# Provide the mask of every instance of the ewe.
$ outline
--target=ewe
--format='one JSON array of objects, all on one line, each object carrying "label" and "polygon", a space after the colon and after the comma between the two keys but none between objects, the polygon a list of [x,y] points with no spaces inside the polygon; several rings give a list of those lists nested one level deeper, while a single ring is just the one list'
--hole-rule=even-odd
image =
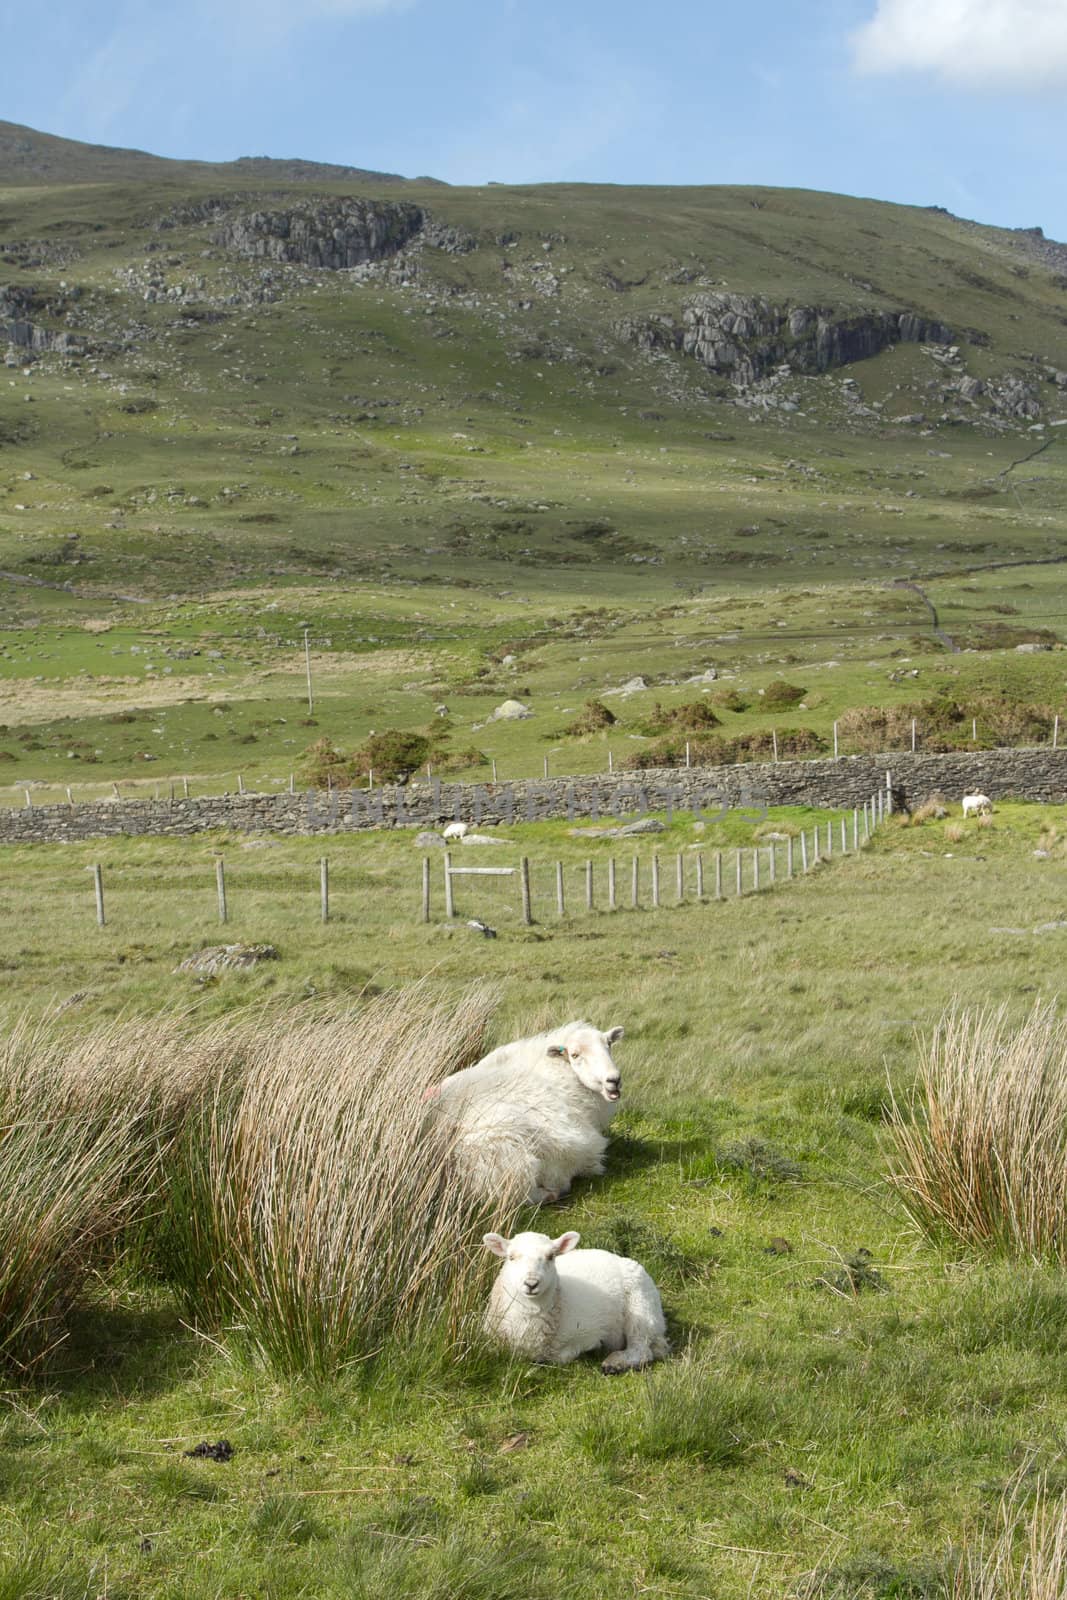
[{"label": "ewe", "polygon": [[447,824],[442,831],[442,836],[445,840],[462,839],[468,832],[468,824],[458,821],[454,821]]},{"label": "ewe", "polygon": [[977,792],[962,796],[962,813],[965,818],[970,815],[977,815],[991,813],[993,809],[992,801],[985,795]]},{"label": "ewe", "polygon": [[499,1047],[474,1065],[447,1078],[426,1095],[451,1125],[458,1158],[480,1191],[492,1199],[516,1194],[532,1205],[555,1200],[568,1191],[575,1176],[602,1174],[607,1143],[605,1132],[621,1097],[621,1077],[609,1049],[624,1033],[620,1026],[602,1032],[581,1021]]},{"label": "ewe", "polygon": [[597,1249],[575,1250],[581,1235],[568,1231],[555,1240],[536,1232],[522,1232],[510,1240],[492,1232],[484,1237],[484,1245],[504,1262],[494,1284],[485,1318],[486,1331],[534,1361],[567,1364],[584,1352],[603,1347],[611,1351],[600,1369],[607,1375],[643,1368],[670,1353],[659,1291],[645,1269],[632,1259]]}]

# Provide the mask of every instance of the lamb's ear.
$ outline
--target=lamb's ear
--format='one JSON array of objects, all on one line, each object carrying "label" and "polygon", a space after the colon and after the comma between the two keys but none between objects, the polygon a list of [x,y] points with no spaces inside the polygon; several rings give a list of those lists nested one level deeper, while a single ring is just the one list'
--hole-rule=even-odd
[{"label": "lamb's ear", "polygon": [[621,1026],[614,1026],[607,1031],[605,1036],[609,1045],[613,1044],[624,1036],[624,1028]]},{"label": "lamb's ear", "polygon": [[552,1243],[549,1254],[553,1257],[567,1253],[575,1248],[581,1239],[578,1232],[571,1231],[563,1234]]},{"label": "lamb's ear", "polygon": [[493,1254],[502,1258],[506,1256],[509,1241],[497,1233],[487,1233],[483,1238],[483,1244]]},{"label": "lamb's ear", "polygon": [[560,1044],[550,1044],[547,1048],[546,1054],[551,1057],[566,1057],[566,1049],[564,1045]]}]

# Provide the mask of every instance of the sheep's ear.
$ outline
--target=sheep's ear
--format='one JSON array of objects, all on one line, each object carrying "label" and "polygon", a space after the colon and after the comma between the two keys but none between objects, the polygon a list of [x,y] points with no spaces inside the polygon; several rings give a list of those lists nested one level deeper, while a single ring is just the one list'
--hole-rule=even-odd
[{"label": "sheep's ear", "polygon": [[565,1254],[574,1249],[580,1241],[580,1233],[571,1231],[563,1234],[551,1244],[550,1255],[555,1256]]},{"label": "sheep's ear", "polygon": [[606,1031],[606,1038],[609,1045],[616,1042],[624,1036],[624,1028],[621,1026],[615,1026]]},{"label": "sheep's ear", "polygon": [[483,1238],[483,1244],[490,1252],[503,1259],[506,1255],[509,1241],[497,1233],[487,1233]]},{"label": "sheep's ear", "polygon": [[547,1047],[547,1055],[551,1057],[566,1057],[566,1049],[564,1045],[560,1044],[552,1044]]}]

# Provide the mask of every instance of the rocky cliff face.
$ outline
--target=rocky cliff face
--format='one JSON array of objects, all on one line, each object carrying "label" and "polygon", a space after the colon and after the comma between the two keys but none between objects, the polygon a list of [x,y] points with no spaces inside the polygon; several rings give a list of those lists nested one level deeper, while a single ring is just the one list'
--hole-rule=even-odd
[{"label": "rocky cliff face", "polygon": [[31,290],[14,286],[0,286],[0,344],[5,343],[20,351],[37,353],[48,352],[69,355],[80,353],[83,348],[83,341],[68,332],[45,327],[31,318],[38,309],[38,296]]},{"label": "rocky cliff face", "polygon": [[776,306],[761,298],[732,293],[714,293],[695,296],[684,307],[680,326],[673,317],[662,315],[616,324],[617,335],[645,349],[676,348],[742,387],[756,383],[772,369],[784,364],[799,373],[816,374],[871,357],[898,342],[950,343],[951,333],[943,324],[925,319],[913,311],[840,313],[826,307]]},{"label": "rocky cliff face", "polygon": [[399,252],[423,227],[426,220],[423,210],[413,204],[342,199],[271,211],[252,210],[226,219],[215,236],[218,243],[244,257],[302,264],[315,268],[344,269],[387,258]]}]

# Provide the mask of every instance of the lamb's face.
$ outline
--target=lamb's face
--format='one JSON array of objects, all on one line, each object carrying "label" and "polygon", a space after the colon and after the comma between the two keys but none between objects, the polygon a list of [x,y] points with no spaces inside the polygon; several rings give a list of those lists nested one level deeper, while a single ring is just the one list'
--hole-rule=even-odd
[{"label": "lamb's face", "polygon": [[612,1103],[621,1098],[621,1074],[611,1055],[611,1045],[623,1036],[624,1028],[616,1026],[603,1033],[591,1027],[576,1030],[568,1035],[564,1043],[549,1047],[549,1054],[567,1061],[583,1085]]},{"label": "lamb's face", "polygon": [[558,1284],[558,1275],[555,1263],[556,1257],[574,1248],[581,1237],[575,1232],[566,1233],[554,1241],[541,1233],[524,1232],[508,1240],[497,1234],[484,1235],[484,1245],[504,1262],[499,1276],[513,1299],[540,1301],[552,1296]]}]

